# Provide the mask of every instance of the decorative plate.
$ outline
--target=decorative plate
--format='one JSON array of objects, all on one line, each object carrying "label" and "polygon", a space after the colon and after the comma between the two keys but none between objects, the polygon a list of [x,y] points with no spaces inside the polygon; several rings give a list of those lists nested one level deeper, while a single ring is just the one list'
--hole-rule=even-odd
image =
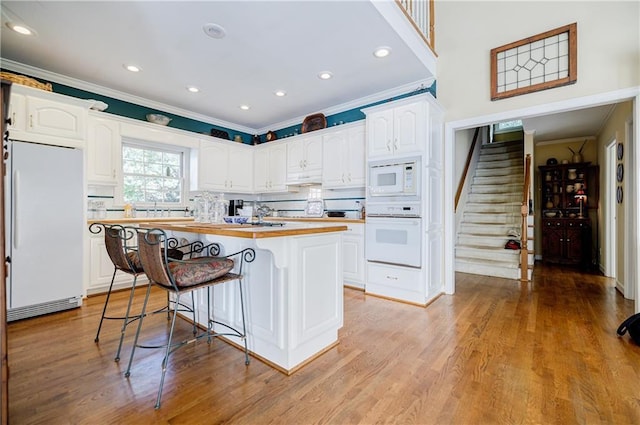
[{"label": "decorative plate", "polygon": [[304,120],[302,126],[302,133],[305,133],[317,130],[326,128],[326,117],[321,112],[317,114],[309,115]]},{"label": "decorative plate", "polygon": [[622,143],[618,143],[617,148],[617,158],[618,160],[622,160],[623,158],[624,147]]},{"label": "decorative plate", "polygon": [[623,191],[622,186],[618,186],[617,191],[617,203],[621,204],[623,200]]},{"label": "decorative plate", "polygon": [[617,169],[617,180],[618,182],[622,182],[624,173],[623,164],[618,164]]},{"label": "decorative plate", "polygon": [[268,131],[266,135],[266,140],[267,142],[276,140],[277,138],[277,134],[273,131]]}]

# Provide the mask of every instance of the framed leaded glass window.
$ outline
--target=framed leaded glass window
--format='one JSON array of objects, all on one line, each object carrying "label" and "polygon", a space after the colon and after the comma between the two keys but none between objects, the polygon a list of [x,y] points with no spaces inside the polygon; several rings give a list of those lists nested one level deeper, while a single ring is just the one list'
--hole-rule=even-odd
[{"label": "framed leaded glass window", "polygon": [[577,23],[565,26],[499,47],[491,49],[491,99],[496,100],[575,83],[577,79]]}]

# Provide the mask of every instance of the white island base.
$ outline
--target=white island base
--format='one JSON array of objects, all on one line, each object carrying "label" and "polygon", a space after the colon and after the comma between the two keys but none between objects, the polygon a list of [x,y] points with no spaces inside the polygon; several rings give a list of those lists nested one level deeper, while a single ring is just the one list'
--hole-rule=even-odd
[{"label": "white island base", "polygon": [[[249,238],[243,237],[173,232],[175,237],[185,237],[191,241],[197,236],[205,243],[216,242],[224,246],[222,256],[252,247],[257,252],[253,263],[245,263],[243,286],[246,307],[248,350],[256,357],[284,373],[291,374],[321,354],[338,344],[338,331],[343,325],[343,296],[342,231],[334,231],[326,233],[299,234],[290,236]],[[214,319],[241,329],[242,325],[238,288],[237,282],[229,282],[213,287],[212,302]],[[199,324],[203,326],[207,325],[206,300],[206,290],[201,290],[196,293],[197,312],[196,317]],[[239,337],[226,337],[233,345],[244,346]],[[224,327],[216,327],[216,331],[224,332]],[[296,224],[287,228],[305,226]]]}]

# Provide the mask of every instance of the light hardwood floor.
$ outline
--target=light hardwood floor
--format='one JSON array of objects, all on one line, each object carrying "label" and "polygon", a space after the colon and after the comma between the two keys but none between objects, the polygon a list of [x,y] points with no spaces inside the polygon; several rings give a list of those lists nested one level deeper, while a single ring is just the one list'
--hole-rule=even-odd
[{"label": "light hardwood floor", "polygon": [[[460,424],[526,423],[541,424],[640,424],[640,349],[627,338],[617,338],[615,331],[620,322],[633,312],[633,304],[617,293],[609,279],[545,266],[536,266],[532,284],[458,273],[455,296],[442,296],[426,309],[368,296],[357,290],[345,289],[345,324],[340,333],[340,344],[294,374],[287,377],[255,359],[245,367],[242,352],[218,339],[209,346],[204,342],[181,349],[171,357],[160,411],[153,410],[160,373],[160,352],[139,349],[130,379],[122,376],[128,362],[129,344],[125,347],[120,364],[113,361],[119,335],[117,322],[106,322],[99,345],[93,341],[104,297],[90,297],[80,309],[9,324],[10,424],[203,424],[226,423],[252,424],[383,423]],[[149,320],[148,334],[163,338],[168,324],[164,316],[158,315]],[[161,307],[165,292],[155,292],[154,304]],[[126,293],[117,293],[115,305],[124,306]],[[183,322],[180,331],[188,333],[190,328]]]}]

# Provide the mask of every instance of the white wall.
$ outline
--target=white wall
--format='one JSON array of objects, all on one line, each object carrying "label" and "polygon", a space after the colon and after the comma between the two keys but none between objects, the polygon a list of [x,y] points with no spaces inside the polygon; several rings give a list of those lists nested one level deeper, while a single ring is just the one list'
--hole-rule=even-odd
[{"label": "white wall", "polygon": [[[640,1],[520,1],[516,0],[495,2],[439,0],[435,4],[436,28],[436,50],[438,56],[437,98],[446,111],[446,121],[450,121],[538,105],[550,102],[607,92],[640,85]],[[496,101],[490,101],[490,49],[569,24],[577,21],[577,82],[571,85]]]}]

